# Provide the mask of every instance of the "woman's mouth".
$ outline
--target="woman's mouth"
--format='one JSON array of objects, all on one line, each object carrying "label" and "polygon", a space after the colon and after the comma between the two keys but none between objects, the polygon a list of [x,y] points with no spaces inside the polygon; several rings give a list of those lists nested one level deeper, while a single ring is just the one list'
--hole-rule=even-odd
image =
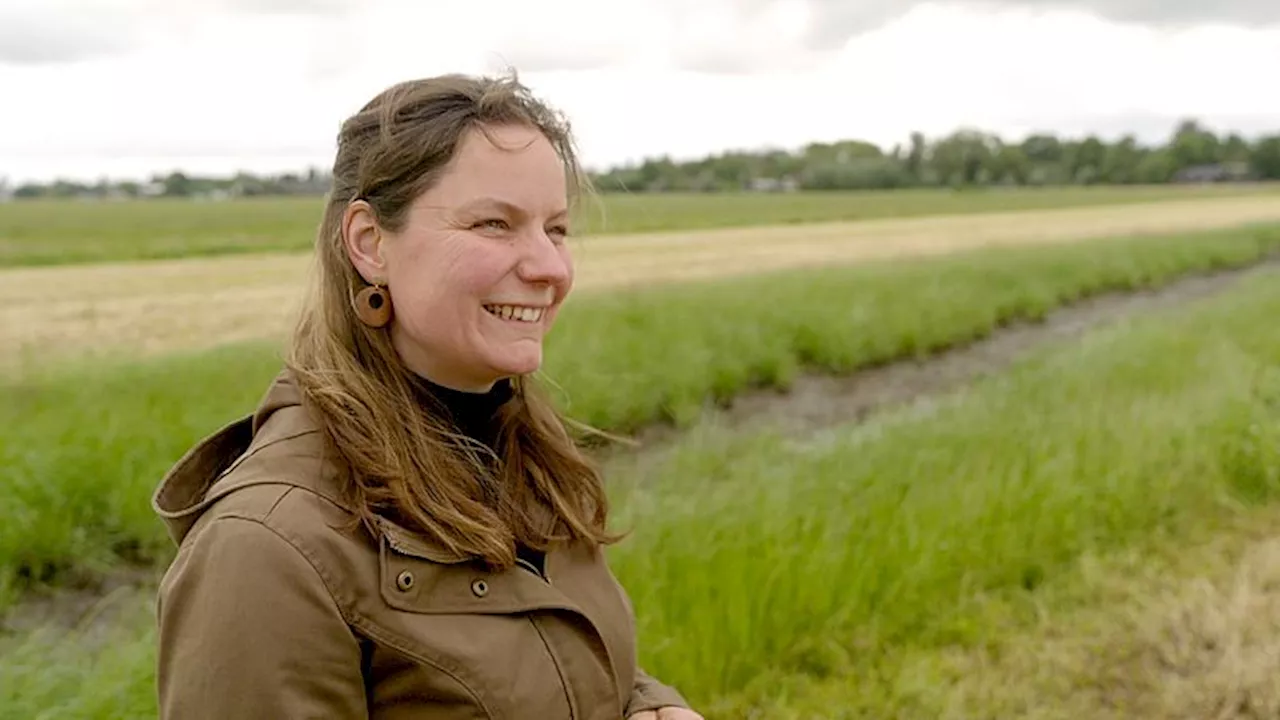
[{"label": "woman's mouth", "polygon": [[518,322],[536,323],[542,320],[546,308],[512,305],[484,305],[485,310],[496,317],[506,320]]}]

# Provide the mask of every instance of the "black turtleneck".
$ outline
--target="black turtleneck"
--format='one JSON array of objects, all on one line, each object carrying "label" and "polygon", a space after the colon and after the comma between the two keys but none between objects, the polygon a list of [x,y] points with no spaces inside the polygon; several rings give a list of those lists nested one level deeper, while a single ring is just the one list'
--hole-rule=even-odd
[{"label": "black turtleneck", "polygon": [[[460,433],[475,440],[496,451],[495,445],[498,431],[497,412],[512,396],[513,392],[509,379],[498,380],[489,391],[481,393],[456,390],[419,377],[418,389],[436,400],[448,414]],[[540,575],[544,573],[544,553],[519,544],[517,548],[517,557]]]},{"label": "black turtleneck", "polygon": [[513,396],[510,380],[500,380],[488,391],[483,393],[463,391],[443,386],[428,380],[419,378],[418,387],[441,404],[461,433],[493,449],[497,438],[497,411]]}]

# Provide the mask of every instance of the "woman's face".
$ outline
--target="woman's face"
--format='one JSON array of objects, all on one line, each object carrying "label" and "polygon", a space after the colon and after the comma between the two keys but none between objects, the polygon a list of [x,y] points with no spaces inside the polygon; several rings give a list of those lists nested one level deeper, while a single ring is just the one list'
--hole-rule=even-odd
[{"label": "woman's face", "polygon": [[538,130],[517,125],[487,128],[496,143],[477,130],[464,138],[452,163],[436,185],[414,200],[401,231],[392,234],[374,224],[371,213],[358,202],[347,212],[347,243],[353,262],[364,277],[386,282],[392,299],[393,315],[390,331],[394,345],[403,362],[420,375],[439,384],[461,390],[484,391],[500,378],[537,371],[542,361],[542,343],[573,283],[573,267],[567,243],[567,184],[563,163],[548,140]]}]

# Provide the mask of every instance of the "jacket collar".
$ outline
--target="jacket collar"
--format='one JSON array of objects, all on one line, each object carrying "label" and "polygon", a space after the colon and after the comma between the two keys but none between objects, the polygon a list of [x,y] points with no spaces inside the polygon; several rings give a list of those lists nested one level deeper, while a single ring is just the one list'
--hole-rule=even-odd
[{"label": "jacket collar", "polygon": [[[196,443],[166,472],[152,496],[151,507],[161,518],[173,542],[180,544],[202,513],[216,500],[237,488],[262,482],[264,478],[241,478],[231,473],[257,451],[273,442],[316,434],[318,429],[301,413],[300,394],[283,371],[276,377],[253,413],[237,418]],[[295,473],[283,473],[275,482],[287,482]],[[289,422],[273,422],[276,417]]]},{"label": "jacket collar", "polygon": [[[171,539],[179,545],[204,512],[220,498],[245,487],[268,484],[287,485],[306,489],[345,509],[353,511],[342,496],[336,466],[328,461],[320,429],[302,403],[302,397],[288,370],[283,370],[274,378],[254,411],[230,422],[194,445],[166,472],[153,495],[152,508],[162,520]],[[460,563],[473,559],[380,516],[377,529],[387,543],[403,553],[438,563]]]}]

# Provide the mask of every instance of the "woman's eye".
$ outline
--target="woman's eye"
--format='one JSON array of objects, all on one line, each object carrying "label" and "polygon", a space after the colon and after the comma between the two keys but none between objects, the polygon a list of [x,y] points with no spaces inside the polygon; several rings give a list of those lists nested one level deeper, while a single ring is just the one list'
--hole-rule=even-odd
[{"label": "woman's eye", "polygon": [[488,229],[501,230],[505,230],[509,229],[509,225],[505,220],[499,219],[487,219],[476,224],[475,227],[480,227]]},{"label": "woman's eye", "polygon": [[564,239],[568,234],[568,228],[563,226],[554,226],[548,230],[548,234],[552,237],[558,239]]}]

